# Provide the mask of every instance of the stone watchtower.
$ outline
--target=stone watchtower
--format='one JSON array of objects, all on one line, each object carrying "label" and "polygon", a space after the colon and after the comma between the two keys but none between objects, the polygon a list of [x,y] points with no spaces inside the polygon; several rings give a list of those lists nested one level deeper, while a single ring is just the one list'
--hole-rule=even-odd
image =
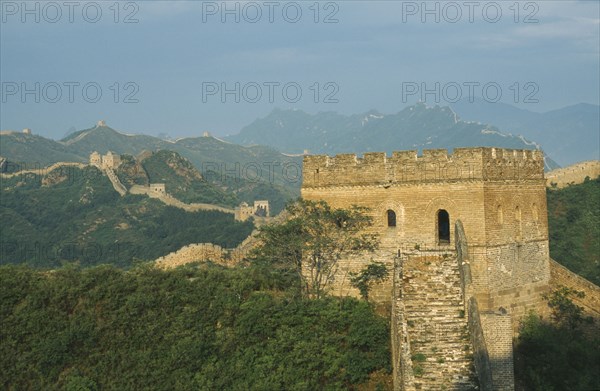
[{"label": "stone watchtower", "polygon": [[115,169],[121,164],[121,160],[120,155],[114,154],[109,150],[106,155],[100,155],[96,150],[90,154],[90,165],[96,166],[100,169]]},{"label": "stone watchtower", "polygon": [[90,164],[101,169],[102,167],[102,158],[100,154],[96,151],[95,151],[90,154]]},{"label": "stone watchtower", "polygon": [[237,221],[244,221],[251,217],[259,217],[266,218],[270,216],[269,204],[268,200],[255,200],[252,206],[245,202],[242,202],[239,206],[235,208],[234,216]]},{"label": "stone watchtower", "polygon": [[[383,153],[365,153],[362,159],[351,153],[334,156],[308,156],[304,157],[302,197],[309,200],[324,200],[334,207],[348,207],[354,204],[370,208],[374,224],[372,228],[381,237],[380,250],[374,255],[341,261],[333,290],[337,295],[358,294],[349,284],[348,274],[362,269],[371,259],[387,264],[394,276],[373,289],[372,296],[375,301],[392,304],[400,313],[399,328],[405,327],[407,342],[395,344],[397,349],[406,349],[413,339],[412,350],[431,356],[445,348],[419,345],[418,335],[432,332],[449,344],[454,337],[437,328],[447,319],[446,331],[465,326],[455,319],[457,313],[468,313],[466,299],[473,297],[483,318],[479,327],[488,328],[486,314],[501,314],[497,324],[489,324],[490,330],[502,323],[505,336],[517,327],[519,318],[530,309],[540,306],[540,292],[547,290],[550,277],[546,196],[543,155],[540,151],[488,148],[459,148],[449,155],[446,150],[425,150],[420,157],[416,151],[394,152],[391,157]],[[428,359],[413,373],[398,373],[397,379],[407,390],[417,385],[428,388],[468,386],[468,372],[458,359],[450,361],[454,347],[447,345],[446,357],[437,358],[455,369],[435,373],[435,366],[427,369]],[[415,321],[428,318],[417,312],[430,306],[430,324],[411,332],[411,315]],[[496,389],[512,389],[510,382],[500,380],[503,376],[509,378],[513,375],[495,367]],[[454,246],[459,234],[464,251],[458,254]],[[490,358],[500,347],[489,341]],[[467,288],[459,262],[468,269]],[[500,340],[499,335],[488,339]],[[398,361],[403,356],[397,351]]]}]

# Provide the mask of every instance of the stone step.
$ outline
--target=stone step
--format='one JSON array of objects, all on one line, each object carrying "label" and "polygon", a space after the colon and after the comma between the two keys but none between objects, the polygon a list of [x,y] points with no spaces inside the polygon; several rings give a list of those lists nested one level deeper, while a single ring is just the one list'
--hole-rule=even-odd
[{"label": "stone step", "polygon": [[464,308],[464,302],[456,256],[445,256],[441,255],[431,255],[425,262],[404,262],[401,282],[401,295],[398,299],[403,305],[405,318],[407,323],[413,367],[415,387],[420,390],[453,389],[474,389],[473,360]]}]

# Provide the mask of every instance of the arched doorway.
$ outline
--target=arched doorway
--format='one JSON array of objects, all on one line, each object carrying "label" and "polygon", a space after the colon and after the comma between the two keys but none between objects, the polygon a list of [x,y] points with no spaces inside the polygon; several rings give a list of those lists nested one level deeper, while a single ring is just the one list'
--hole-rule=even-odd
[{"label": "arched doorway", "polygon": [[396,214],[393,210],[389,209],[388,211],[387,209],[387,225],[389,228],[393,228],[396,227]]},{"label": "arched doorway", "polygon": [[437,228],[438,244],[450,244],[450,222],[449,213],[445,210],[442,209],[437,211]]}]

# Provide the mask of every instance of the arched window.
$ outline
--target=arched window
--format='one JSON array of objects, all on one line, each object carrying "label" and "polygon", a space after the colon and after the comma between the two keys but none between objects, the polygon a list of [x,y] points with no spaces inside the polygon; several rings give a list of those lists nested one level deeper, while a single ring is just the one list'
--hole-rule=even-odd
[{"label": "arched window", "polygon": [[394,211],[392,210],[387,210],[387,223],[388,227],[396,227],[396,215]]},{"label": "arched window", "polygon": [[538,222],[539,218],[538,209],[536,204],[534,202],[532,205],[532,215],[534,222]]},{"label": "arched window", "polygon": [[503,206],[499,205],[497,207],[497,218],[498,224],[503,224],[503,212],[502,207]]},{"label": "arched window", "polygon": [[516,238],[519,242],[522,238],[522,220],[521,211],[519,206],[518,205],[515,209],[515,214],[516,234]]},{"label": "arched window", "polygon": [[437,220],[438,240],[440,244],[444,243],[445,244],[450,242],[450,222],[449,215],[447,211],[442,209],[437,212]]}]

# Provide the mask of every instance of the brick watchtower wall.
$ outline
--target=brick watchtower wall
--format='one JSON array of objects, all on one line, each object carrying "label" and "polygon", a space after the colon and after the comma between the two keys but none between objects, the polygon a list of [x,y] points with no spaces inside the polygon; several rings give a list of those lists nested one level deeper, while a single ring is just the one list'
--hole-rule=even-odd
[{"label": "brick watchtower wall", "polygon": [[[541,152],[484,149],[484,177],[485,243],[470,241],[474,255],[471,267],[474,288],[479,301],[480,309],[507,311],[512,317],[514,329],[518,326],[518,320],[531,309],[539,309],[545,307],[540,294],[548,290],[550,279],[550,273],[546,190]],[[489,295],[486,302],[484,295],[486,291]],[[467,238],[471,234],[466,230]]]},{"label": "brick watchtower wall", "polygon": [[[468,239],[474,287],[481,311],[502,308],[522,314],[528,305],[535,306],[540,291],[544,290],[549,280],[547,218],[542,153],[538,151],[489,148],[457,148],[449,155],[446,150],[425,150],[420,157],[416,151],[394,152],[391,157],[383,153],[365,153],[362,159],[351,153],[334,156],[308,156],[304,157],[302,197],[309,200],[324,200],[334,207],[348,207],[354,204],[370,208],[374,223],[372,230],[381,236],[381,250],[373,256],[367,256],[342,262],[334,288],[335,293],[357,295],[356,291],[349,287],[348,272],[360,270],[372,258],[393,267],[395,255],[407,249],[452,250],[454,241],[454,222],[461,219]],[[391,297],[391,280],[375,288],[372,295],[375,300],[389,301]],[[443,234],[444,212],[447,213],[449,235]],[[389,226],[388,211],[395,215],[395,226]]]}]

